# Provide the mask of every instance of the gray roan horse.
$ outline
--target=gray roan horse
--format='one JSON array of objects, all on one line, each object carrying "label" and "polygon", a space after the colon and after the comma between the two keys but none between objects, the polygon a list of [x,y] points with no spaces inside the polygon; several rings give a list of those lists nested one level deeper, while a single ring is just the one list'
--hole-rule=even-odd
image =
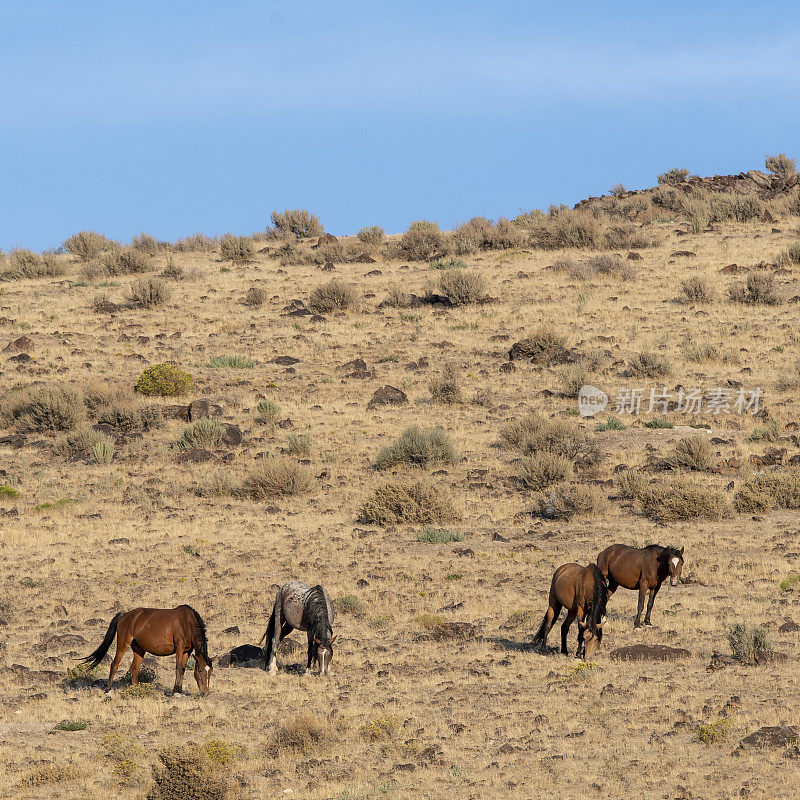
[{"label": "gray roan horse", "polygon": [[273,611],[264,635],[263,667],[271,675],[277,674],[276,655],[280,641],[294,629],[307,631],[308,639],[308,655],[306,674],[311,670],[312,663],[316,662],[320,675],[328,674],[333,654],[333,644],[337,637],[333,635],[332,626],[334,618],[334,608],[328,592],[320,585],[312,587],[298,581],[290,581],[281,587],[278,591]]}]

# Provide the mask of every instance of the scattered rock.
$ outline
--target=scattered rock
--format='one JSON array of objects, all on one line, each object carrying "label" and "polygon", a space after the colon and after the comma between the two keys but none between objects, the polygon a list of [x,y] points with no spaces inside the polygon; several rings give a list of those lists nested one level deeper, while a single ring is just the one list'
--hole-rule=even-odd
[{"label": "scattered rock", "polygon": [[698,255],[693,251],[685,250],[679,250],[671,253],[670,258],[680,257],[687,258],[693,258]]},{"label": "scattered rock", "polygon": [[468,640],[475,639],[478,635],[478,628],[474,624],[465,622],[444,622],[444,623],[430,630],[420,633],[415,637],[419,640],[441,641],[448,640]]},{"label": "scattered rock", "polygon": [[742,739],[739,746],[742,749],[776,749],[788,746],[797,742],[799,737],[797,729],[793,726],[765,726],[750,734]]},{"label": "scattered rock", "polygon": [[7,360],[22,364],[23,363],[29,363],[33,361],[32,357],[26,353],[20,353],[11,357]]},{"label": "scattered rock", "polygon": [[27,336],[23,335],[17,339],[8,343],[3,349],[4,352],[24,352],[33,349],[35,342]]},{"label": "scattered rock", "polygon": [[779,625],[778,631],[782,633],[786,633],[800,631],[800,625],[788,618],[780,627]]},{"label": "scattered rock", "polygon": [[630,251],[627,255],[627,259],[629,260],[636,261],[641,261],[643,257],[639,253],[634,251]]},{"label": "scattered rock", "polygon": [[405,405],[408,401],[407,395],[401,390],[395,387],[389,385],[386,385],[376,390],[371,399],[367,405],[367,409],[373,409],[380,406],[387,405]]},{"label": "scattered rock", "polygon": [[611,659],[626,661],[672,661],[690,657],[691,653],[683,648],[676,648],[659,644],[650,645],[644,644],[636,644],[620,647],[610,652]]},{"label": "scattered rock", "polygon": [[230,423],[223,423],[225,430],[225,432],[222,439],[223,443],[229,446],[238,446],[242,444],[243,436],[241,430],[237,425]]},{"label": "scattered rock", "polygon": [[337,237],[329,233],[324,233],[318,238],[317,242],[316,247],[319,247],[327,243],[334,243],[338,242]]},{"label": "scattered rock", "polygon": [[180,452],[177,458],[178,463],[203,463],[213,459],[213,454],[208,450],[200,448],[194,448]]},{"label": "scattered rock", "polygon": [[107,299],[96,300],[94,304],[94,309],[95,313],[104,313],[113,314],[119,312],[121,307],[117,304]]},{"label": "scattered rock", "polygon": [[206,398],[200,398],[191,402],[188,407],[188,419],[192,422],[202,418],[217,417],[222,415],[223,411],[222,407]]},{"label": "scattered rock", "polygon": [[284,356],[279,356],[272,359],[271,363],[273,363],[285,366],[290,366],[295,364],[300,363],[300,359],[287,355],[282,355]]}]

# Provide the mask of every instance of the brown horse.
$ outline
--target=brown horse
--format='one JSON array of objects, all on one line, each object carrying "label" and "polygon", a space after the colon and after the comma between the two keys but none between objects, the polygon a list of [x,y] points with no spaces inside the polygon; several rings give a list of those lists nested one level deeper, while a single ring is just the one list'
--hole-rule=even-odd
[{"label": "brown horse", "polygon": [[186,665],[190,654],[194,651],[195,661],[194,676],[201,694],[208,695],[214,660],[208,656],[205,624],[197,611],[185,604],[172,609],[137,608],[128,612],[120,612],[112,619],[102,643],[93,653],[80,661],[95,667],[100,663],[108,651],[116,634],[117,642],[116,653],[111,665],[106,692],[110,692],[113,680],[123,656],[129,646],[135,653],[130,669],[132,684],[137,684],[139,671],[145,653],[161,656],[176,655],[176,674],[173,694],[182,694],[182,685]]},{"label": "brown horse", "polygon": [[655,598],[664,580],[669,576],[671,585],[676,586],[679,582],[684,561],[683,556],[684,548],[662,547],[658,545],[652,545],[639,549],[621,544],[615,544],[602,551],[598,556],[597,563],[601,571],[608,581],[609,593],[613,593],[618,586],[639,591],[638,606],[634,627],[640,627],[645,595],[649,590],[649,596],[644,625],[651,625],[651,614]]},{"label": "brown horse", "polygon": [[606,581],[596,564],[591,564],[585,567],[569,562],[559,567],[553,575],[549,598],[549,606],[539,630],[534,639],[534,645],[539,645],[541,653],[546,653],[546,639],[563,606],[567,611],[567,615],[561,627],[561,654],[567,654],[567,634],[572,623],[577,617],[579,629],[576,658],[590,658],[602,640],[602,628],[606,621],[605,613],[608,594]]}]

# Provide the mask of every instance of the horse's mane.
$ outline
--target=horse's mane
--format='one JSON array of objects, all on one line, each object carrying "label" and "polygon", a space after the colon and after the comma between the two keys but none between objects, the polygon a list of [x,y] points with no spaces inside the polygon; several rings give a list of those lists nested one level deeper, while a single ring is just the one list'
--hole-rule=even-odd
[{"label": "horse's mane", "polygon": [[[187,605],[182,606],[188,609],[193,615],[195,620],[194,633],[199,641],[201,655],[202,655],[205,661],[209,661],[206,628],[205,624],[201,616],[195,609]],[[197,642],[194,642],[195,646],[197,650]]]},{"label": "horse's mane", "polygon": [[594,580],[594,588],[590,611],[588,615],[589,621],[589,627],[593,635],[601,639],[601,631],[599,624],[606,613],[606,608],[608,597],[608,588],[606,580],[601,571],[596,564],[591,564]]},{"label": "horse's mane", "polygon": [[310,589],[306,596],[304,603],[304,614],[306,627],[310,631],[322,641],[326,641],[332,633],[332,627],[329,620],[327,603],[325,598],[324,591],[321,585],[316,585]]}]

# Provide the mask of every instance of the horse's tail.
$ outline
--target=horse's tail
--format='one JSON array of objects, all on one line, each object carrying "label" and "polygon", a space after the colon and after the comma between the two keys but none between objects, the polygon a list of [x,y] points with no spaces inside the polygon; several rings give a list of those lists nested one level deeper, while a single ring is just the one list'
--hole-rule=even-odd
[{"label": "horse's tail", "polygon": [[549,607],[548,610],[545,614],[542,622],[539,629],[534,638],[533,643],[534,645],[542,642],[544,638],[544,634],[548,623]]},{"label": "horse's tail", "polygon": [[108,651],[116,635],[119,620],[123,615],[124,612],[118,612],[113,618],[110,623],[104,638],[99,647],[90,655],[80,660],[81,663],[89,663],[91,669],[95,668],[102,660]]},{"label": "horse's tail", "polygon": [[588,616],[588,627],[593,635],[602,638],[602,620],[605,615],[608,596],[608,586],[605,578],[602,572],[596,564],[591,564],[594,580],[594,586],[591,610]]},{"label": "horse's tail", "polygon": [[555,589],[555,573],[552,580],[549,596],[548,606],[539,629],[533,640],[534,645],[539,644],[544,641],[551,619],[551,614],[553,618],[558,614],[552,614],[553,610],[558,608],[560,614],[560,606]]},{"label": "horse's tail", "polygon": [[259,644],[264,643],[262,650],[262,664],[265,670],[272,655],[274,633],[274,629],[276,622],[277,603],[269,619],[267,627],[264,634],[259,641]]}]

